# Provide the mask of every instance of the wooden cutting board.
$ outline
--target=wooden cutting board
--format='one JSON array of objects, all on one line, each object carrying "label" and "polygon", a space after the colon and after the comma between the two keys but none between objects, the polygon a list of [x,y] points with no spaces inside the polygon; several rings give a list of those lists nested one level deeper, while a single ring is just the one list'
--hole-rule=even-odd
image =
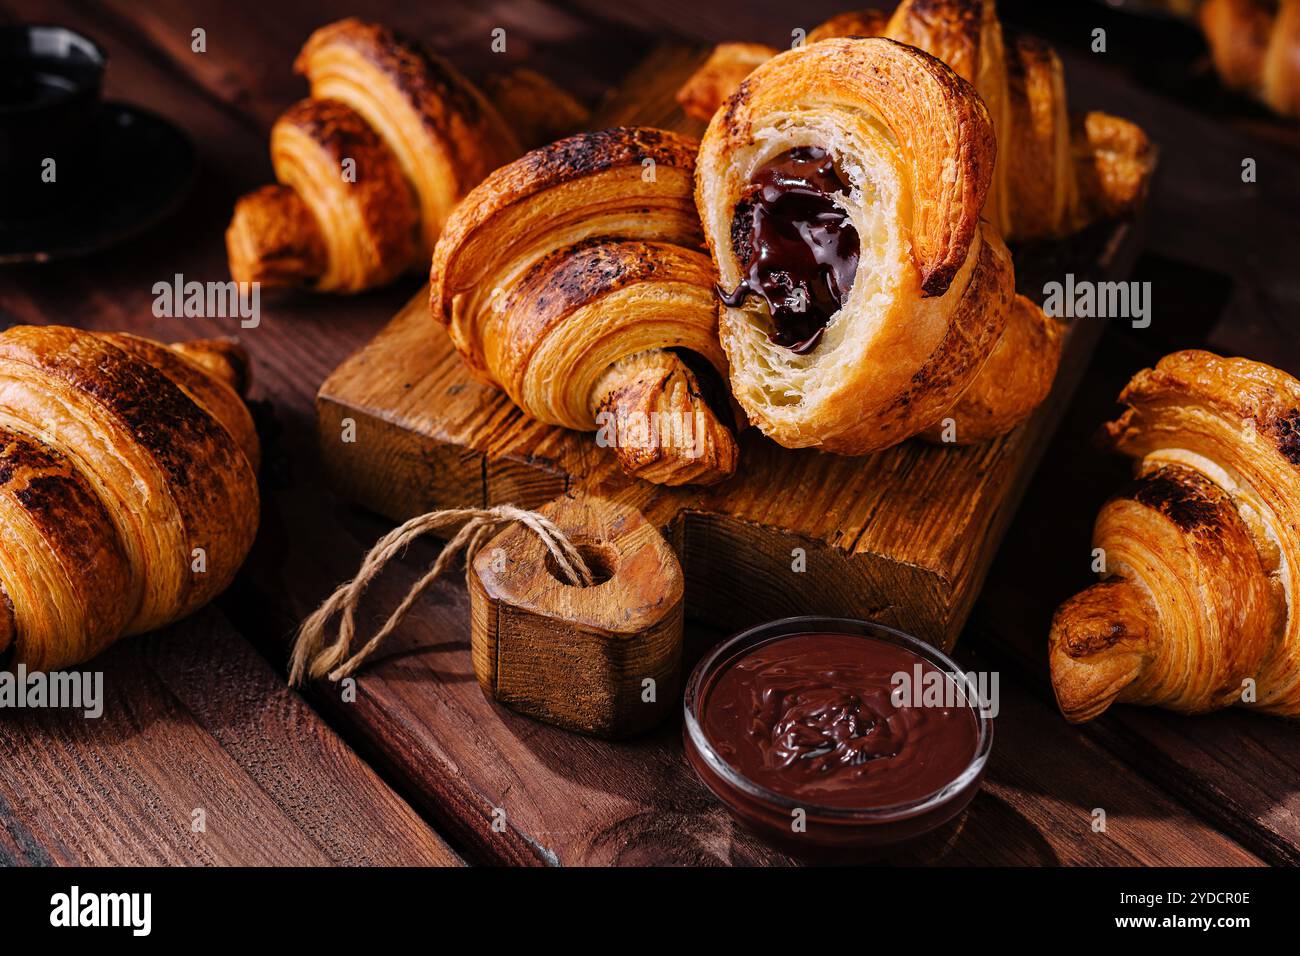
[{"label": "wooden cutting board", "polygon": [[[1051,396],[1029,421],[1002,439],[965,449],[911,442],[858,459],[781,448],[749,428],[741,438],[741,464],[733,479],[712,488],[665,488],[626,478],[590,433],[578,433],[530,421],[501,393],[471,378],[443,330],[428,314],[427,290],[421,290],[368,345],[344,362],[321,386],[317,398],[320,445],[329,480],[340,493],[396,521],[439,508],[509,503],[534,509],[559,496],[584,491],[638,508],[674,545],[686,577],[686,615],[729,630],[787,615],[810,613],[863,617],[901,628],[946,649],[952,645],[970,611],[1004,531],[1100,335],[1101,320],[1077,320],[1066,334],[1059,377]],[[1140,244],[1135,223],[1100,225],[1065,243],[1016,250],[1017,284],[1023,293],[1041,301],[1044,282],[1074,273],[1077,279],[1120,279],[1129,272]],[[699,49],[661,48],[631,74],[599,112],[597,125],[650,124],[699,136],[703,127],[680,113],[673,95],[705,55]]]}]

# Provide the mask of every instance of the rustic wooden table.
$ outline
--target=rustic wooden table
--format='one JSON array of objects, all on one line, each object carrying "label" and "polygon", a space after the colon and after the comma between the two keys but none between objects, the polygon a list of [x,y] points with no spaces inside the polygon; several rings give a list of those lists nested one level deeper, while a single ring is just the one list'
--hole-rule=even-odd
[{"label": "rustic wooden table", "polygon": [[[291,297],[264,303],[261,327],[240,333],[255,361],[255,408],[265,448],[261,536],[237,584],[214,606],[168,631],[120,644],[102,659],[109,699],[101,721],[55,712],[5,714],[0,721],[0,863],[765,863],[784,859],[737,830],[684,764],[677,722],[633,743],[610,744],[568,734],[508,713],[484,700],[470,671],[464,586],[438,586],[349,703],[324,688],[299,695],[282,684],[288,641],[298,620],[349,574],[386,523],[336,498],[320,479],[312,400],[326,373],[374,334],[417,287],[415,280],[353,299]],[[1252,356],[1300,373],[1296,222],[1300,221],[1300,164],[1294,132],[1229,97],[1211,97],[1196,36],[1182,25],[1136,21],[1091,3],[1039,5],[1003,1],[1004,20],[1028,20],[1063,49],[1074,105],[1109,109],[1140,121],[1163,150],[1146,249],[1134,278],[1153,282],[1155,321],[1145,331],[1111,326],[1004,544],[957,654],[963,664],[1001,673],[1001,714],[989,777],[945,862],[963,864],[1251,864],[1300,862],[1300,733],[1278,721],[1236,711],[1194,719],[1123,706],[1079,729],[1058,717],[1045,676],[1044,645],[1052,608],[1089,580],[1089,530],[1098,504],[1125,479],[1125,463],[1097,455],[1088,442],[1129,375],[1171,349],[1198,346]],[[0,271],[0,318],[5,324],[58,322],[174,340],[235,332],[233,320],[154,318],[152,285],[160,280],[226,278],[222,235],[236,195],[271,179],[265,137],[278,112],[305,92],[289,65],[312,28],[355,11],[355,4],[197,0],[0,0],[0,18],[64,23],[95,36],[110,52],[107,94],[154,109],[188,131],[202,156],[199,182],[181,211],[147,235],[90,260]],[[843,5],[806,0],[793,23],[786,3],[678,0],[613,5],[601,0],[492,0],[418,5],[372,0],[364,12],[416,36],[475,75],[526,62],[593,102],[659,41],[743,38],[781,44]],[[374,590],[376,605],[391,605],[435,552],[419,547]],[[1095,25],[1108,29],[1108,53],[1086,52]],[[1257,159],[1259,183],[1242,184],[1241,161]],[[506,52],[489,50],[492,28],[507,30]],[[207,52],[191,52],[191,30],[206,30]],[[697,650],[718,636],[697,630],[690,643]],[[1094,830],[1095,809],[1105,810],[1106,829]]]}]

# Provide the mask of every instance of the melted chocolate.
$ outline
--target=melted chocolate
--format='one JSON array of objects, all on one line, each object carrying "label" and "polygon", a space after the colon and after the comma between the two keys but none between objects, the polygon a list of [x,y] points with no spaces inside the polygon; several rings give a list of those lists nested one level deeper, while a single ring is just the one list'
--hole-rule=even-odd
[{"label": "melted chocolate", "polygon": [[851,289],[859,260],[859,238],[844,209],[835,202],[833,195],[851,190],[826,150],[809,146],[789,150],[758,169],[736,209],[732,225],[732,243],[746,276],[733,292],[716,291],[728,307],[739,307],[750,294],[758,294],[766,303],[775,325],[769,339],[802,355],[816,347],[831,316],[841,308]]},{"label": "melted chocolate", "polygon": [[955,780],[969,765],[977,749],[979,732],[974,712],[959,693],[955,706],[894,706],[894,674],[940,673],[936,667],[911,651],[882,640],[842,634],[795,634],[762,644],[734,659],[714,678],[703,705],[701,723],[705,735],[719,755],[746,778],[784,796],[814,805],[851,808],[881,807],[921,799]]}]

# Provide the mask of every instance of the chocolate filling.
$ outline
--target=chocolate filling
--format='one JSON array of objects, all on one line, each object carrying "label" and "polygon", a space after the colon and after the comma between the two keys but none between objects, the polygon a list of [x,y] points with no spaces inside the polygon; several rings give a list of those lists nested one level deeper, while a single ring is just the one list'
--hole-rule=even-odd
[{"label": "chocolate filling", "polygon": [[[908,649],[879,639],[830,632],[784,636],[738,654],[710,683],[700,719],[704,734],[719,755],[744,777],[793,800],[826,806],[863,808],[909,802],[923,798],[951,783],[968,767],[979,746],[979,727],[969,700],[935,666]],[[906,675],[914,690],[931,687],[934,697],[897,696],[900,675]]]},{"label": "chocolate filling", "polygon": [[851,189],[827,150],[809,145],[784,152],[759,169],[735,209],[731,232],[733,249],[747,275],[732,293],[717,288],[718,297],[729,307],[740,307],[751,293],[759,295],[766,303],[774,325],[770,340],[801,355],[815,349],[831,316],[841,308],[851,289],[859,260],[860,240],[844,209],[833,198]]}]

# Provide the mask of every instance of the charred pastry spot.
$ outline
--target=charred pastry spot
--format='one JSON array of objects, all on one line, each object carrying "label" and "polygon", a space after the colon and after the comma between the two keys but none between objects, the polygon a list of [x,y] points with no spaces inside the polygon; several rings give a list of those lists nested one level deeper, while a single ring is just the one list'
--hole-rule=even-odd
[{"label": "charred pastry spot", "polygon": [[649,158],[656,166],[694,170],[694,158],[688,139],[656,129],[616,127],[604,130],[572,136],[526,154],[521,160],[533,177],[546,180],[569,181],[623,165],[642,164]]},{"label": "charred pastry spot", "polygon": [[730,232],[733,251],[746,275],[734,291],[717,290],[720,299],[729,307],[738,308],[752,294],[763,298],[773,322],[771,341],[801,355],[815,349],[831,317],[841,309],[852,288],[860,253],[859,235],[835,197],[852,189],[827,150],[809,145],[785,151],[758,170],[735,207]]},{"label": "charred pastry spot", "polygon": [[736,114],[741,104],[748,98],[750,89],[750,81],[746,77],[728,100],[723,119],[724,125],[729,135],[735,137],[738,133],[736,122]]},{"label": "charred pastry spot", "polygon": [[734,254],[741,263],[748,263],[754,259],[754,237],[752,228],[754,209],[752,201],[743,197],[736,205],[731,226],[730,238]]},{"label": "charred pastry spot", "polygon": [[1103,629],[1095,631],[1090,630],[1083,633],[1068,635],[1065,640],[1065,648],[1069,657],[1076,659],[1098,653],[1114,646],[1124,639],[1128,634],[1126,625],[1120,621],[1112,621]]},{"label": "charred pastry spot", "polygon": [[572,308],[624,285],[643,280],[656,270],[656,263],[644,243],[620,241],[609,237],[595,237],[558,249],[534,263],[511,295],[513,300],[531,297],[536,309],[550,313]]},{"label": "charred pastry spot", "polygon": [[1269,430],[1281,454],[1293,465],[1300,465],[1300,408],[1292,410],[1286,415],[1273,421]]},{"label": "charred pastry spot", "polygon": [[1139,480],[1132,492],[1133,500],[1164,515],[1185,533],[1216,529],[1220,526],[1221,512],[1216,501],[1215,488],[1209,480],[1193,472],[1181,469],[1175,474],[1169,469],[1162,469]]},{"label": "charred pastry spot", "polygon": [[338,161],[384,147],[378,136],[359,114],[342,102],[328,99],[316,100],[301,100],[289,108],[282,116],[282,121],[295,127]]},{"label": "charred pastry spot", "polygon": [[956,274],[958,267],[943,266],[927,272],[923,275],[921,286],[922,296],[927,298],[945,295]]}]

